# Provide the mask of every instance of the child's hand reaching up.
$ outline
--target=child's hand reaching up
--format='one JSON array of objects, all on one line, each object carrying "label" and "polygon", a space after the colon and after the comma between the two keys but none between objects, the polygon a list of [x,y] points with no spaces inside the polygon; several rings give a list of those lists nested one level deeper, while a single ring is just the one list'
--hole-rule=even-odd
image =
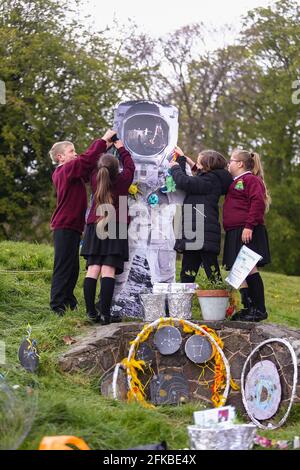
[{"label": "child's hand reaching up", "polygon": [[169,162],[169,167],[171,168],[177,165],[178,165],[180,164],[173,160]]},{"label": "child's hand reaching up", "polygon": [[177,154],[179,156],[185,156],[186,161],[192,169],[195,164],[195,163],[191,158],[186,156],[181,148],[177,146],[176,145],[174,150],[176,155]]},{"label": "child's hand reaching up", "polygon": [[115,141],[114,144],[115,148],[120,149],[122,147],[124,147],[124,145],[122,141],[123,140],[118,139],[120,140]]},{"label": "child's hand reaching up", "polygon": [[176,146],[175,145],[175,149],[174,149],[176,154],[179,156],[184,156],[184,153],[180,147]]},{"label": "child's hand reaching up", "polygon": [[111,142],[112,137],[116,134],[116,131],[110,129],[106,131],[102,138],[104,140],[107,142],[107,147],[111,146],[112,144],[112,140]]}]

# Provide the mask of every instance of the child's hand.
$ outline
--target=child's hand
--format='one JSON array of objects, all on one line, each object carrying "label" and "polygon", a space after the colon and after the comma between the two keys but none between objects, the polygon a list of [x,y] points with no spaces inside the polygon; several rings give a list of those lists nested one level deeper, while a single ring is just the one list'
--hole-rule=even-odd
[{"label": "child's hand", "polygon": [[172,168],[172,167],[177,165],[178,166],[179,166],[179,162],[178,164],[177,162],[172,160],[172,161],[169,162],[169,167]]},{"label": "child's hand", "polygon": [[182,151],[180,147],[176,146],[175,145],[175,149],[174,149],[176,154],[179,156],[184,156],[184,152]]},{"label": "child's hand", "polygon": [[118,139],[120,140],[116,140],[118,141],[114,142],[114,146],[118,149],[121,149],[119,148],[124,147],[124,145],[122,141],[123,140]]},{"label": "child's hand", "polygon": [[[184,153],[180,147],[176,146],[175,145],[175,150],[174,148],[175,153],[179,156],[184,156]],[[195,165],[195,162],[189,157],[185,156],[186,160],[186,161],[191,168]]]},{"label": "child's hand", "polygon": [[242,234],[242,242],[246,244],[250,242],[252,239],[252,235],[253,231],[250,229],[244,228]]},{"label": "child's hand", "polygon": [[108,143],[106,144],[112,145],[111,139],[116,133],[116,131],[110,129],[106,131],[102,138],[104,140]]}]

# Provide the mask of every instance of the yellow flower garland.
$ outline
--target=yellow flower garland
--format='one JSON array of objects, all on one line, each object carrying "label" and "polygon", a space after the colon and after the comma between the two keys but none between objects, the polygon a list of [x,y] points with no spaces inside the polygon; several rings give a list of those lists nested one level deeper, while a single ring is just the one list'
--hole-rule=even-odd
[{"label": "yellow flower garland", "polygon": [[[210,343],[213,349],[213,353],[210,359],[214,358],[215,365],[214,374],[215,372],[214,383],[212,389],[212,401],[215,407],[219,407],[224,405],[224,397],[220,394],[220,390],[225,388],[225,382],[226,372],[224,362],[220,354],[213,343]],[[214,330],[210,328],[205,325],[200,325],[200,327],[213,337],[216,342],[222,350],[224,346],[224,343]],[[193,333],[203,336],[205,335],[197,329],[185,324],[184,319],[179,321],[185,333]],[[239,390],[239,386],[238,386],[231,377],[230,384],[233,390]]]},{"label": "yellow flower garland", "polygon": [[[135,340],[131,341],[129,345],[134,345],[134,349],[133,354],[130,360],[126,358],[122,361],[127,373],[130,377],[130,383],[129,390],[127,395],[128,401],[137,400],[144,406],[150,408],[154,408],[154,405],[148,403],[145,399],[145,394],[144,387],[138,377],[138,371],[144,372],[143,366],[145,366],[145,362],[142,360],[135,360],[135,354],[140,344],[146,341],[153,331],[153,327],[147,323],[142,330],[137,336]],[[220,392],[225,388],[226,372],[224,362],[219,352],[213,343],[211,343],[213,350],[211,359],[214,359],[215,364],[214,371],[214,383],[212,387],[212,401],[215,407],[219,407],[224,405],[225,401],[224,397]],[[208,333],[216,342],[222,350],[224,346],[224,343],[214,330],[204,325],[199,326]],[[179,323],[182,328],[184,333],[192,333],[204,336],[204,334],[196,328],[191,327],[185,320],[181,319]],[[164,326],[174,326],[174,320],[171,318],[160,317],[157,329],[158,329]],[[231,387],[235,390],[239,390],[239,387],[231,377],[230,382]]]},{"label": "yellow flower garland", "polygon": [[138,185],[139,184],[131,184],[128,190],[128,193],[136,199],[137,193],[143,194],[142,193],[139,188]]}]

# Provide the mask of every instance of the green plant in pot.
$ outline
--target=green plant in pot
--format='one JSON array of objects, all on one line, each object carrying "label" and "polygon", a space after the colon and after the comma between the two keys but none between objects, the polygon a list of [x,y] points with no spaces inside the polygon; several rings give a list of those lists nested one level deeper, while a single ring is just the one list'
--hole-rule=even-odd
[{"label": "green plant in pot", "polygon": [[196,291],[202,315],[203,320],[210,321],[220,321],[225,319],[227,309],[228,309],[232,288],[213,270],[212,276],[208,279],[203,273],[200,273],[197,279],[200,289]]}]

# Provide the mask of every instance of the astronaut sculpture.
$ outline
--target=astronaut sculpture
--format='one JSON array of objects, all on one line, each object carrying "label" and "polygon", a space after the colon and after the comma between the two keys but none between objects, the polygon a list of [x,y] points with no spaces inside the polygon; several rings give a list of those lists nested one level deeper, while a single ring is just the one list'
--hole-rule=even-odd
[{"label": "astronaut sculpture", "polygon": [[176,190],[172,177],[168,174],[169,162],[173,155],[178,136],[178,110],[173,106],[165,105],[150,101],[129,101],[119,105],[115,112],[114,121],[114,128],[133,158],[136,167],[135,176],[128,200],[129,212],[131,220],[128,232],[130,260],[125,265],[124,272],[116,278],[114,298],[111,312],[112,316],[122,316],[142,318],[143,314],[139,294],[158,282],[169,283],[175,281],[176,263],[176,254],[174,250],[175,238],[173,224],[176,206],[183,204],[184,192]]}]

